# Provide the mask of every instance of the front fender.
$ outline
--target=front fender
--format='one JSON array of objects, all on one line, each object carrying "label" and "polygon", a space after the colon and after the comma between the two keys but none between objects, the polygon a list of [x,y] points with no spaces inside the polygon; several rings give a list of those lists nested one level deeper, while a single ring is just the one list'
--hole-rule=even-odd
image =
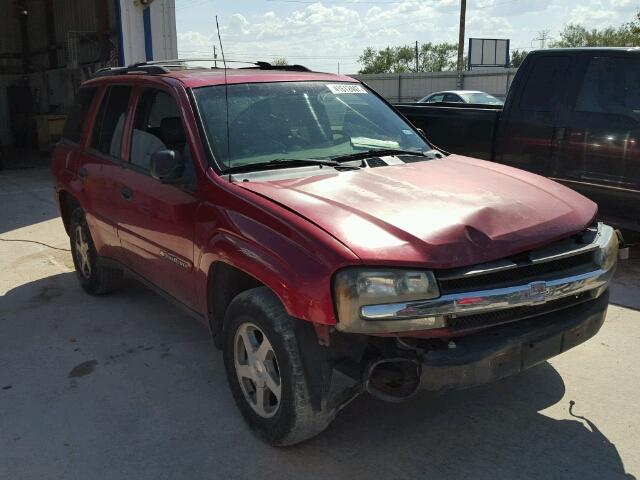
[{"label": "front fender", "polygon": [[[334,271],[343,266],[345,259],[328,249],[323,248],[322,242],[304,241],[290,230],[285,235],[251,218],[238,213],[226,212],[234,231],[219,230],[207,241],[198,266],[201,281],[197,284],[206,286],[209,273],[214,262],[223,262],[246,273],[268,287],[278,296],[289,315],[301,319],[323,324],[335,324],[336,320],[331,290],[331,279]],[[199,298],[207,298],[205,290]]]}]

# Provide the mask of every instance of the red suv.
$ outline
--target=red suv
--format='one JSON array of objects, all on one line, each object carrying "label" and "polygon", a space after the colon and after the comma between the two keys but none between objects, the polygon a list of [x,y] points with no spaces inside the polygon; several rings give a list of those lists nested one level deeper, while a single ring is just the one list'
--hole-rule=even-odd
[{"label": "red suv", "polygon": [[261,63],[245,69],[197,69],[177,64],[144,64],[102,71],[81,86],[53,160],[56,193],[81,286],[90,294],[104,294],[116,290],[126,270],[209,326],[215,345],[222,349],[230,388],[245,419],[271,443],[282,446],[299,442],[321,432],[343,406],[364,391],[388,400],[405,399],[421,387],[430,391],[468,387],[514,374],[577,345],[594,335],[603,323],[608,303],[608,286],[617,261],[618,237],[609,226],[593,223],[597,205],[573,191],[542,177],[509,167],[439,151],[375,92],[350,77],[312,72],[298,66],[279,68]]}]

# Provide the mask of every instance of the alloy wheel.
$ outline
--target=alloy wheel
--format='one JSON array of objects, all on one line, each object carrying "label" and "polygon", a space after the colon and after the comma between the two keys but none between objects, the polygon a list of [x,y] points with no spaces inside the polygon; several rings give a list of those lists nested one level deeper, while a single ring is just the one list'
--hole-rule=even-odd
[{"label": "alloy wheel", "polygon": [[86,239],[86,236],[81,225],[77,225],[75,232],[75,251],[81,274],[88,280],[91,276],[91,265],[90,260],[89,245]]},{"label": "alloy wheel", "polygon": [[234,366],[241,389],[247,402],[258,415],[264,418],[269,418],[276,414],[280,405],[282,388],[280,371],[273,347],[264,332],[254,324],[246,322],[240,325],[235,334],[234,343]]}]

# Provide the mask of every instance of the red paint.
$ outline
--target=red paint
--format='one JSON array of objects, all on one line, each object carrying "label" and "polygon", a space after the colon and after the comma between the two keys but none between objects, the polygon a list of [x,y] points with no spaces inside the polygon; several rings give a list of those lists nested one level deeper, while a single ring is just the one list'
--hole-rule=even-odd
[{"label": "red paint", "polygon": [[[224,83],[221,71],[180,71],[165,75],[137,75],[105,77],[88,82],[102,87],[114,83],[127,83],[136,86],[126,125],[122,153],[124,161],[114,161],[89,150],[89,132],[101,95],[94,100],[81,145],[60,144],[54,152],[53,167],[56,191],[73,196],[85,210],[98,253],[124,263],[206,318],[207,308],[207,280],[214,262],[225,262],[253,276],[276,293],[291,316],[327,326],[336,323],[332,294],[332,276],[341,268],[360,264],[448,268],[483,262],[528,250],[580,231],[591,222],[596,212],[595,204],[557,183],[513,168],[454,155],[444,159],[366,170],[338,172],[329,169],[326,175],[267,182],[230,183],[209,168],[187,88]],[[156,86],[172,93],[179,105],[198,180],[197,190],[191,194],[133,171],[128,163],[133,108],[142,86]],[[229,70],[229,83],[308,80],[356,82],[348,77],[325,74],[247,70]],[[124,200],[119,193],[124,184],[133,189],[135,201]],[[81,166],[90,173],[83,182],[76,173]],[[185,263],[186,267],[167,260],[167,254]]]}]

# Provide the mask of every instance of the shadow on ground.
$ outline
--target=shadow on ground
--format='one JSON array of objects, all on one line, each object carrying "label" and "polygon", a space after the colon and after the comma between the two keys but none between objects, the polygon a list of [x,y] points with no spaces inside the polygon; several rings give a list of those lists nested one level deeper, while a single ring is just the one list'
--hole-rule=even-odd
[{"label": "shadow on ground", "polygon": [[[17,287],[0,298],[0,426],[0,478],[46,477],[115,478],[340,478],[416,479],[421,478],[565,478],[578,479],[629,478],[616,448],[594,424],[579,418],[556,420],[539,411],[559,402],[569,404],[563,380],[547,362],[518,376],[472,390],[435,395],[421,394],[402,404],[388,404],[363,396],[347,407],[324,433],[307,443],[287,449],[271,449],[250,433],[239,415],[227,387],[221,355],[210,345],[206,329],[136,282],[128,280],[120,292],[104,297],[92,297],[82,293],[72,272],[46,278]],[[574,413],[590,418],[578,398]]]},{"label": "shadow on ground", "polygon": [[[57,217],[59,213],[55,202],[52,176],[50,164],[34,168],[0,171],[0,207],[5,209],[0,216],[0,235],[19,228],[29,226]],[[10,211],[5,210],[10,206]]]}]

